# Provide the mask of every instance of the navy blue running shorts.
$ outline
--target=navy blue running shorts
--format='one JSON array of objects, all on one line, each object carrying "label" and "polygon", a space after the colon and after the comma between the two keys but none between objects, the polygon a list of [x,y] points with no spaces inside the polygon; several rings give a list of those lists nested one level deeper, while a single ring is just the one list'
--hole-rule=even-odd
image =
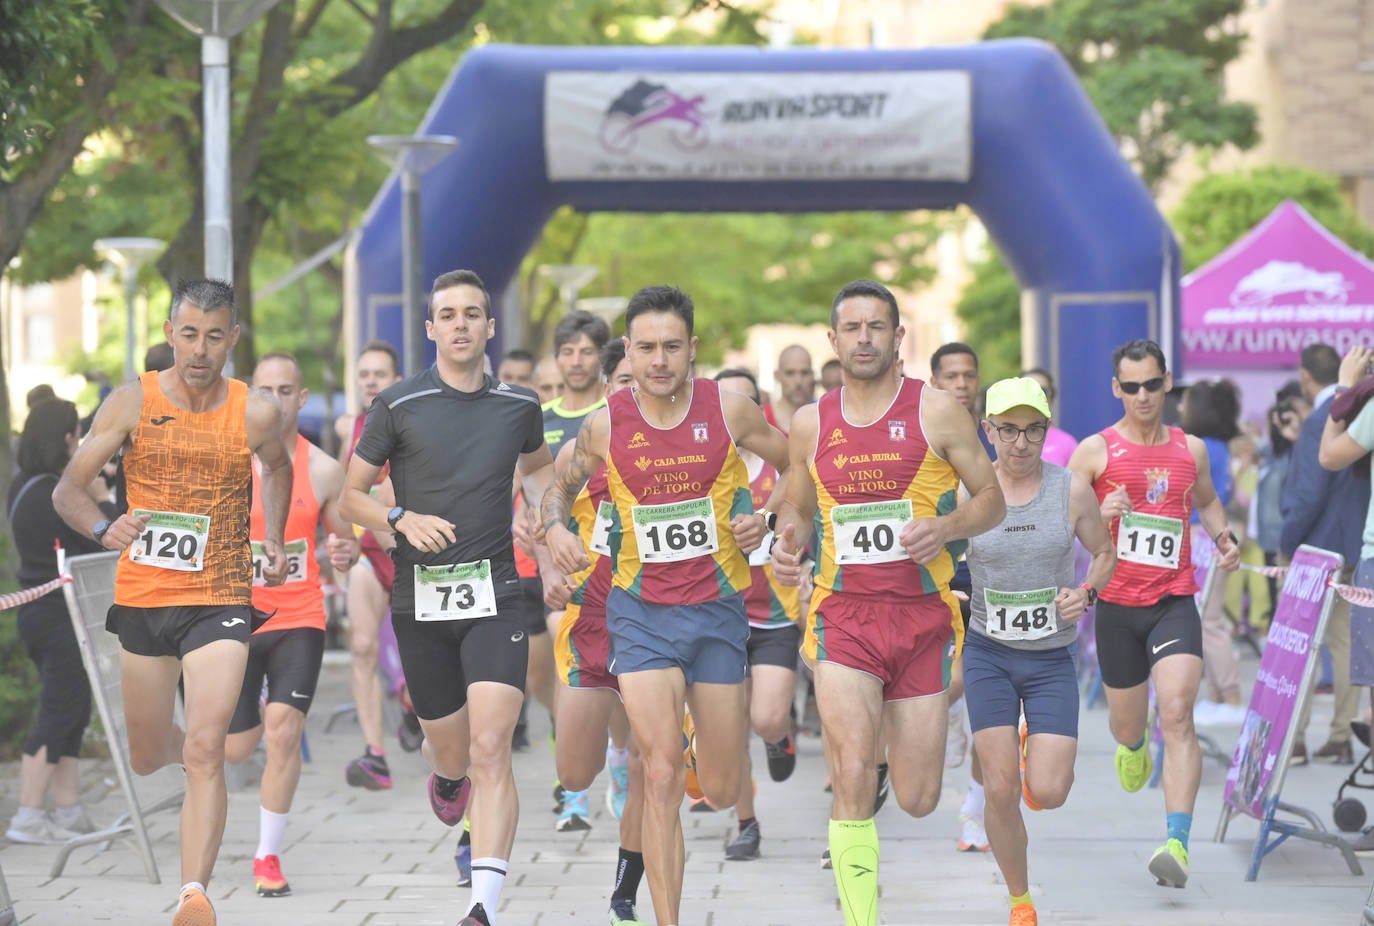
[{"label": "navy blue running shorts", "polygon": [[965,696],[972,731],[1001,726],[1018,727],[1021,714],[1025,714],[1029,734],[1049,733],[1078,738],[1079,697],[1075,665],[1068,647],[1036,651],[1019,650],[1004,646],[977,633],[969,633],[963,649]]},{"label": "navy blue running shorts", "polygon": [[679,606],[648,603],[621,589],[612,588],[607,600],[607,624],[610,640],[608,667],[613,674],[675,667],[682,670],[687,683],[740,684],[746,677],[748,625],[742,594],[736,594],[710,602]]}]

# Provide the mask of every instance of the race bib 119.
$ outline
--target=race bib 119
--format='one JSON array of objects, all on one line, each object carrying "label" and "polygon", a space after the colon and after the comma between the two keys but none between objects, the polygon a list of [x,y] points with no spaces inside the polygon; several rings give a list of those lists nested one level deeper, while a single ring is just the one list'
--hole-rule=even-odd
[{"label": "race bib 119", "polygon": [[1181,520],[1169,517],[1131,512],[1121,515],[1118,533],[1117,552],[1119,560],[1160,568],[1175,570],[1179,567],[1184,525]]}]

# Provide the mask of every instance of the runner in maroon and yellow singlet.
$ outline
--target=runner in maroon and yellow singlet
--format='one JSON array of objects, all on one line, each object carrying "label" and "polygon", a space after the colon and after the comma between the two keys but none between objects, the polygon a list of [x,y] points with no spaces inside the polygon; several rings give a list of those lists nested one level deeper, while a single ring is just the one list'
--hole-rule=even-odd
[{"label": "runner in maroon and yellow singlet", "polygon": [[1092,483],[1117,549],[1117,569],[1098,599],[1095,624],[1099,664],[1109,707],[1111,732],[1119,744],[1115,765],[1123,788],[1140,791],[1152,773],[1147,734],[1150,681],[1154,683],[1165,750],[1162,775],[1168,837],[1149,862],[1149,871],[1159,885],[1183,888],[1188,880],[1188,837],[1201,774],[1201,753],[1193,723],[1193,709],[1202,673],[1202,629],[1194,595],[1198,588],[1190,556],[1189,522],[1194,508],[1218,547],[1220,569],[1233,570],[1239,562],[1239,548],[1228,528],[1225,510],[1212,484],[1206,447],[1202,440],[1162,424],[1164,397],[1173,385],[1161,348],[1154,341],[1135,340],[1115,350],[1112,393],[1123,401],[1124,416],[1112,426],[1083,440],[1070,459],[1070,468]]},{"label": "runner in maroon and yellow singlet", "polygon": [[716,806],[731,806],[738,792],[745,719],[743,696],[748,629],[741,594],[751,583],[746,555],[763,538],[765,518],[755,516],[737,444],[786,470],[785,441],[748,398],[721,392],[714,382],[690,376],[696,348],[691,298],[673,287],[649,287],[636,293],[627,306],[625,343],[637,387],[617,393],[581,426],[572,460],[543,499],[542,512],[548,547],[558,568],[571,576],[589,565],[586,547],[567,527],[574,499],[603,462],[615,510],[615,570],[606,608],[612,661],[645,770],[644,860],[658,923],[678,924],[684,856],[679,810],[685,785],[681,723],[685,698],[695,719],[699,783]]},{"label": "runner in maroon and yellow singlet", "polygon": [[[764,741],[770,778],[777,783],[790,777],[796,765],[796,751],[792,736],[792,709],[801,632],[800,624],[801,606],[799,589],[783,585],[776,580],[769,557],[770,536],[750,557],[751,585],[745,596],[746,614],[750,628],[748,643],[749,678],[746,683],[750,728]],[[727,860],[751,860],[760,855],[761,828],[755,812],[755,787],[746,731],[740,787],[735,807],[739,830],[724,851]],[[745,451],[743,455],[754,509],[765,510],[778,485],[778,473],[770,463]],[[722,390],[741,393],[758,404],[761,398],[756,379],[747,371],[725,369],[715,376]],[[809,373],[810,356],[805,359]]]},{"label": "runner in maroon and yellow singlet", "polygon": [[[866,926],[877,921],[878,841],[873,819],[878,785],[876,746],[885,732],[891,789],[902,809],[917,817],[932,812],[940,795],[948,706],[946,692],[950,654],[963,623],[949,583],[967,538],[993,527],[1004,515],[1003,495],[968,414],[951,395],[898,375],[897,363],[904,332],[895,298],[883,285],[863,279],[844,286],[833,300],[831,342],[843,368],[844,385],[794,415],[789,443],[791,462],[771,561],[779,581],[795,586],[802,579],[801,553],[815,522],[820,547],[802,652],[815,667],[817,696],[834,794],[828,844],[846,926]],[[955,507],[961,481],[971,498]]]}]

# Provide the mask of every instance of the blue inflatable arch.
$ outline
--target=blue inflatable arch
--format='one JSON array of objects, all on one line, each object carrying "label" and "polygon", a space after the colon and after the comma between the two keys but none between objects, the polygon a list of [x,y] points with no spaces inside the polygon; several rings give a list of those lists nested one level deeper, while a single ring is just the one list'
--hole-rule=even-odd
[{"label": "blue inflatable arch", "polygon": [[[1115,420],[1121,409],[1108,390],[1110,351],[1131,337],[1154,337],[1176,358],[1178,246],[1147,191],[1126,162],[1063,58],[1041,42],[1014,40],[959,47],[887,50],[486,46],[467,53],[432,106],[421,132],[457,136],[462,144],[423,178],[424,280],[458,267],[475,269],[498,295],[508,286],[550,215],[564,203],[582,211],[679,211],[798,212],[972,207],[982,221],[1025,290],[1022,309],[1025,359],[1051,369],[1060,385],[1062,425],[1081,436]],[[373,203],[351,252],[349,347],[376,336],[401,345],[401,188],[393,175]],[[782,164],[733,159],[719,144],[746,149],[813,145]],[[844,145],[844,132],[866,119],[889,119],[900,110],[913,120],[881,130],[878,138]],[[881,149],[895,139],[910,139],[911,153]],[[799,131],[786,120],[811,120]]]}]

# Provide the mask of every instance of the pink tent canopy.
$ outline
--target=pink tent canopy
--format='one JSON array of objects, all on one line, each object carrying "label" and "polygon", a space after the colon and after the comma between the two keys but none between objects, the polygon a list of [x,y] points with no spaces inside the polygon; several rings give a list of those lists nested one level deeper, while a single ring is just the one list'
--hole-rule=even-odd
[{"label": "pink tent canopy", "polygon": [[1268,217],[1224,252],[1182,280],[1182,326],[1183,366],[1191,379],[1196,371],[1284,370],[1296,372],[1300,351],[1311,343],[1329,343],[1342,355],[1356,342],[1374,347],[1374,264],[1338,239],[1291,199],[1280,204]]}]

